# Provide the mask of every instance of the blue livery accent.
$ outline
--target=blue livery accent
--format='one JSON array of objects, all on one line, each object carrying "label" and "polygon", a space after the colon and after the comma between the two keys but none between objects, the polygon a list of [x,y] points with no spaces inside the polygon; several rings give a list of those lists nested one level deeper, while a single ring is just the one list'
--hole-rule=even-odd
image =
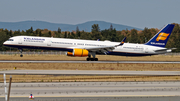
[{"label": "blue livery accent", "polygon": [[173,24],[168,24],[163,28],[152,38],[146,43],[144,44],[146,45],[150,45],[160,47],[165,47],[168,40],[175,25]]},{"label": "blue livery accent", "polygon": [[146,56],[157,55],[155,54],[150,54],[140,53],[136,53],[122,52],[108,52],[107,55],[114,55],[118,56],[116,55],[123,56],[132,56],[130,57],[137,56],[135,57],[140,56]]}]

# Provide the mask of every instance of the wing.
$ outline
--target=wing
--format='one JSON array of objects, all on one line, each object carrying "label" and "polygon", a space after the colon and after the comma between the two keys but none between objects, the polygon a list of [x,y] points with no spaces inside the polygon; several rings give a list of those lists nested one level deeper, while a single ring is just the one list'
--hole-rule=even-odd
[{"label": "wing", "polygon": [[99,47],[88,47],[83,49],[86,49],[91,52],[95,52],[107,54],[108,51],[112,51],[112,50],[116,48],[114,47],[122,46],[124,43],[126,39],[126,37],[119,43],[121,44],[109,46]]}]

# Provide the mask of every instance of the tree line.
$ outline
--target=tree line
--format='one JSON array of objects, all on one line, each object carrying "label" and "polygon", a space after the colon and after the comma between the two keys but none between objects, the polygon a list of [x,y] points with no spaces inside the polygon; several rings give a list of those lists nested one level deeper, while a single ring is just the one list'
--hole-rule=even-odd
[{"label": "tree line", "polygon": [[[126,42],[133,43],[138,43],[140,44],[145,43],[153,37],[159,30],[160,29],[154,28],[150,28],[150,29],[146,27],[142,30],[131,29],[131,30],[126,29],[126,30],[117,31],[111,24],[109,28],[109,29],[100,30],[100,28],[98,24],[93,24],[92,27],[91,32],[87,32],[83,30],[81,32],[78,27],[78,25],[75,31],[63,31],[63,33],[59,27],[57,30],[58,31],[53,31],[46,29],[39,29],[33,30],[33,27],[25,31],[24,30],[20,31],[20,30],[15,31],[4,29],[0,29],[0,51],[9,51],[10,49],[9,47],[7,47],[3,46],[3,42],[9,39],[10,37],[22,35],[31,36],[39,36],[48,37],[61,38],[80,39],[91,40],[95,40],[99,39],[101,41],[108,40],[114,42],[119,42],[125,37],[127,37]],[[175,24],[175,26],[170,37],[166,46],[166,48],[178,48],[173,52],[180,52],[180,28],[179,24]],[[17,49],[11,48],[12,51],[17,51]],[[40,50],[35,50],[38,51],[42,51]],[[28,50],[27,48],[26,50]]]}]

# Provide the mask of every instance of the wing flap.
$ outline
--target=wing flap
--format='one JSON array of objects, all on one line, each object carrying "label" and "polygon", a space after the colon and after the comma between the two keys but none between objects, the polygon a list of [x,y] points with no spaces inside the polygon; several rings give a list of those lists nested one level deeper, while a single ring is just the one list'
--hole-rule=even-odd
[{"label": "wing flap", "polygon": [[109,51],[111,51],[115,49],[115,47],[122,46],[124,43],[126,39],[126,37],[119,43],[121,44],[110,46],[96,47],[88,47],[83,49],[87,49],[89,51],[98,52],[105,53],[105,54]]}]

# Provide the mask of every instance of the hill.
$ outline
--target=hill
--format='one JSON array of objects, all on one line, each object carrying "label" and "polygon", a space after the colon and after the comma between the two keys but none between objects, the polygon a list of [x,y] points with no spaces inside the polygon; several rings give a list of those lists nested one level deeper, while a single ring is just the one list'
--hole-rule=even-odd
[{"label": "hill", "polygon": [[32,26],[34,30],[39,28],[40,29],[45,29],[45,28],[49,30],[56,31],[58,30],[58,27],[60,27],[62,31],[70,31],[74,30],[75,32],[77,25],[80,31],[83,30],[87,32],[91,32],[91,28],[93,24],[99,24],[100,29],[102,30],[110,28],[110,25],[112,24],[114,29],[119,30],[129,29],[127,30],[134,29],[141,30],[141,29],[129,26],[119,24],[115,24],[111,23],[103,21],[90,21],[80,24],[73,25],[69,24],[65,24],[51,23],[43,21],[23,21],[19,22],[0,22],[0,28],[11,30],[15,31],[16,30],[24,30],[24,31],[28,29]]}]

